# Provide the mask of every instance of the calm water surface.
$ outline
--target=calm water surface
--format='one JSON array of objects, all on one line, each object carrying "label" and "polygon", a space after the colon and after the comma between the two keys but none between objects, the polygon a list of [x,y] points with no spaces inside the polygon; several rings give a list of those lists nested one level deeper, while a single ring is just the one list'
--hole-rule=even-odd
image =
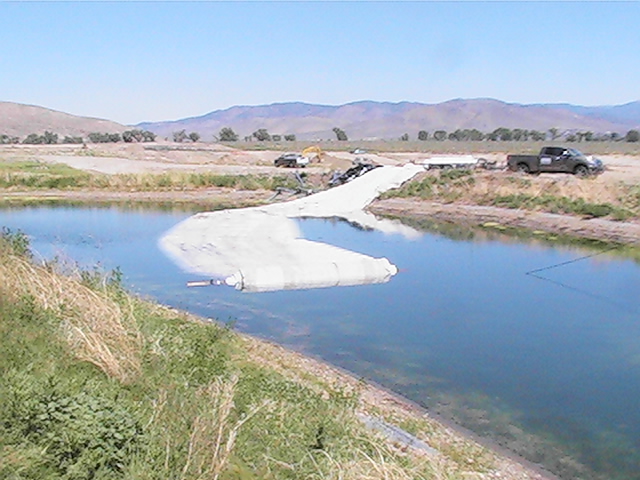
[{"label": "calm water surface", "polygon": [[[163,302],[211,318],[236,321],[237,328],[317,356],[385,386],[547,466],[566,477],[640,478],[640,265],[634,261],[584,249],[468,233],[463,241],[428,231],[417,241],[359,229],[338,220],[300,220],[305,237],[391,260],[401,271],[388,284],[296,291],[244,293],[225,287],[186,289],[185,281],[197,279],[178,270],[157,247],[159,235],[189,215],[180,213],[92,208],[43,207],[0,210],[0,225],[27,233],[38,256],[71,258],[88,267],[120,268],[130,289]],[[526,273],[566,262],[563,266],[540,271],[534,276]],[[539,441],[523,441],[519,428]],[[577,459],[584,467],[573,467],[566,457]]]}]

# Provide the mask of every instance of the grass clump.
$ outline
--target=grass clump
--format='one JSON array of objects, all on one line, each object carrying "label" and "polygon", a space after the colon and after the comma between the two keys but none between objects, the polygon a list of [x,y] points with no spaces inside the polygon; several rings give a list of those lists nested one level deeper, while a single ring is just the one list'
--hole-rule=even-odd
[{"label": "grass clump", "polygon": [[61,189],[81,187],[87,183],[91,175],[72,168],[62,164],[52,164],[29,160],[25,161],[20,161],[0,163],[0,188],[6,188],[15,187],[33,189]]},{"label": "grass clump", "polygon": [[531,210],[542,210],[553,213],[560,213],[584,216],[590,218],[596,218],[610,216],[616,220],[624,220],[633,217],[633,212],[623,208],[607,203],[591,203],[579,198],[558,197],[544,194],[539,196],[535,196],[524,194],[509,194],[511,195],[498,196],[492,201],[492,205],[509,208],[519,208]]},{"label": "grass clump", "polygon": [[449,203],[460,199],[464,190],[475,184],[476,180],[473,171],[469,169],[452,169],[448,170],[439,170],[437,173],[429,172],[412,181],[405,183],[401,188],[384,192],[380,198],[403,198],[416,197],[424,199],[437,199]]},{"label": "grass clump", "polygon": [[105,276],[95,272],[77,272],[56,264],[34,265],[28,255],[27,240],[21,233],[2,232],[0,244],[0,477],[15,479],[222,479],[375,479],[446,478],[468,470],[468,465],[442,457],[431,458],[398,449],[364,427],[355,412],[363,407],[359,389],[336,385],[334,377],[326,378],[307,369],[296,370],[295,354],[235,334],[228,326],[202,322],[187,315],[128,295],[121,287],[119,271]]}]

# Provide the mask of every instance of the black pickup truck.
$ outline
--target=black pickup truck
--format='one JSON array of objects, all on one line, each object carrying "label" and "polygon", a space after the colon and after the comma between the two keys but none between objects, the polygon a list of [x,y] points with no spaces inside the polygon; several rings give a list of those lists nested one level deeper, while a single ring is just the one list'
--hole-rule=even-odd
[{"label": "black pickup truck", "polygon": [[507,165],[510,170],[526,173],[553,172],[557,172],[572,173],[579,176],[584,176],[601,172],[604,168],[601,160],[591,157],[587,157],[579,151],[573,148],[555,147],[543,147],[538,156],[532,155],[507,155]]}]

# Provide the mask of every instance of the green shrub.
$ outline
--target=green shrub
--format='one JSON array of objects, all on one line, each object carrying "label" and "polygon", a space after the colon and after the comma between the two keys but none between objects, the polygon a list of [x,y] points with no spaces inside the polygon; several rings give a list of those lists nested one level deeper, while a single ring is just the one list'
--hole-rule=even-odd
[{"label": "green shrub", "polygon": [[28,236],[20,230],[14,232],[8,228],[3,226],[0,232],[0,253],[4,247],[4,249],[9,249],[10,253],[20,256],[31,258],[30,243]]},{"label": "green shrub", "polygon": [[34,384],[33,379],[18,375],[9,378],[3,386],[3,399],[0,413],[3,443],[27,446],[40,449],[42,457],[37,464],[23,465],[29,473],[26,478],[55,477],[69,479],[88,479],[100,476],[113,478],[121,476],[130,458],[144,442],[143,430],[139,419],[120,404],[117,399],[104,397],[99,394],[82,392],[70,395],[67,386],[58,386],[52,380]]}]

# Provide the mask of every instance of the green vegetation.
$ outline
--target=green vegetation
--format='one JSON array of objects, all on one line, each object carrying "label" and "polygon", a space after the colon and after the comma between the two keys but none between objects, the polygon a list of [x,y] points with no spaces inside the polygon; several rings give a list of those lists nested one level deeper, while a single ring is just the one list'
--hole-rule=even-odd
[{"label": "green vegetation", "polygon": [[152,132],[144,130],[136,129],[131,129],[133,130],[128,130],[122,133],[122,140],[127,143],[138,142],[154,142],[157,136]]},{"label": "green vegetation", "polygon": [[252,133],[252,137],[259,142],[264,142],[271,141],[271,136],[266,129],[262,128],[261,128]]},{"label": "green vegetation", "polygon": [[116,143],[121,141],[123,139],[119,133],[109,133],[93,132],[88,135],[89,140],[93,143]]},{"label": "green vegetation", "polygon": [[14,187],[34,189],[60,189],[80,187],[88,183],[91,179],[91,175],[72,168],[62,164],[52,164],[35,161],[16,161],[12,162],[4,162],[0,163],[0,188],[7,188]]},{"label": "green vegetation", "polygon": [[346,135],[345,131],[340,128],[336,127],[335,126],[332,130],[336,136],[337,141],[347,141],[348,139],[347,135]]},{"label": "green vegetation", "polygon": [[628,131],[624,139],[628,142],[639,142],[640,140],[640,132],[637,130],[632,130]]},{"label": "green vegetation", "polygon": [[[640,187],[636,185],[618,184],[613,192],[609,186],[604,193],[601,186],[579,188],[580,184],[569,187],[566,182],[533,178],[507,174],[499,178],[467,169],[452,169],[430,171],[405,184],[399,189],[386,192],[380,198],[406,198],[415,197],[445,203],[456,202],[516,209],[533,210],[590,217],[606,217],[613,220],[622,221],[640,217]],[[608,201],[593,201],[600,196]],[[588,184],[592,179],[584,179],[579,181]]]},{"label": "green vegetation", "polygon": [[447,457],[420,455],[393,447],[376,434],[365,429],[355,412],[367,408],[358,397],[363,384],[308,373],[308,361],[295,363],[299,357],[274,346],[235,334],[228,326],[201,321],[128,295],[121,287],[119,271],[105,276],[92,272],[62,271],[65,267],[55,263],[39,266],[30,262],[25,236],[4,230],[0,238],[0,477],[10,479],[267,479],[361,479],[460,478],[471,472],[492,469],[493,456],[473,443],[461,440],[425,417],[413,422],[412,432],[447,452]]},{"label": "green vegetation", "polygon": [[77,170],[62,164],[52,164],[35,161],[14,161],[12,162],[0,162],[0,188],[55,189],[86,189],[140,191],[186,190],[202,188],[221,187],[249,190],[274,190],[279,187],[294,188],[297,184],[294,178],[284,175],[273,176],[265,175],[224,175],[209,173],[174,172],[158,174],[127,174],[111,175],[93,174]]},{"label": "green vegetation", "polygon": [[54,133],[49,131],[45,131],[43,135],[39,135],[35,133],[30,134],[21,142],[24,144],[58,144],[58,135]]},{"label": "green vegetation", "polygon": [[20,141],[19,137],[7,135],[8,134],[0,134],[0,145],[16,144],[20,143]]},{"label": "green vegetation", "polygon": [[399,189],[389,191],[382,194],[381,198],[399,198],[415,197],[426,199],[436,199],[448,203],[458,200],[463,196],[467,188],[476,182],[473,171],[466,169],[451,169],[447,170],[442,170],[433,175],[430,174],[424,175],[415,180],[408,182]]},{"label": "green vegetation", "polygon": [[238,141],[238,137],[239,138],[237,134],[232,128],[228,127],[223,127],[220,131],[218,135],[218,141],[223,142],[234,142]]},{"label": "green vegetation", "polygon": [[509,208],[532,210],[540,209],[552,213],[559,213],[577,215],[595,218],[610,216],[612,219],[622,221],[634,216],[633,212],[627,209],[612,205],[609,203],[589,203],[580,198],[557,197],[555,196],[544,194],[537,196],[525,194],[509,194],[511,195],[498,196],[492,201],[492,205]]}]

